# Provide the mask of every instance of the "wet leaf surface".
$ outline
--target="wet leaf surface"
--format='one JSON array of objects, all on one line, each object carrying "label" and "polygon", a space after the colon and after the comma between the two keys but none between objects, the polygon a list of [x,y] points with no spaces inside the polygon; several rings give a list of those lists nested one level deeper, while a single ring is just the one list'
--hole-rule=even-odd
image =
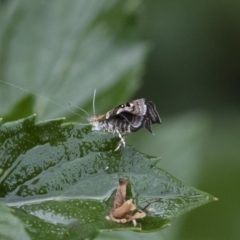
[{"label": "wet leaf surface", "polygon": [[[63,119],[59,119],[42,122],[34,124],[35,115],[28,118],[13,122],[2,124],[0,128],[0,167],[2,171],[0,179],[0,186],[1,200],[15,209],[15,213],[26,225],[29,232],[34,239],[49,239],[59,237],[70,239],[94,238],[102,230],[132,229],[137,231],[155,231],[164,227],[173,219],[181,214],[214,200],[212,196],[184,184],[156,166],[159,158],[145,155],[128,146],[118,151],[114,151],[119,139],[115,135],[99,132],[92,132],[91,126],[72,123],[62,124]],[[146,217],[138,221],[140,226],[134,227],[130,224],[122,224],[110,222],[105,219],[112,207],[112,203],[119,179],[123,179],[129,182],[126,199],[132,198],[135,205],[140,209],[145,209]]]}]

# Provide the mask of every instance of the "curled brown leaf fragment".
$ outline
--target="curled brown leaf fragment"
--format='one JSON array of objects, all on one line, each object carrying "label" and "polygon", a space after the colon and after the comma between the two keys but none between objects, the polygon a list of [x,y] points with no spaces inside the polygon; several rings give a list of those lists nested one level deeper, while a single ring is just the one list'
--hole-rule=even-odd
[{"label": "curled brown leaf fragment", "polygon": [[136,219],[140,219],[145,217],[146,213],[140,210],[134,211],[138,208],[133,204],[132,199],[126,200],[126,193],[128,182],[124,180],[119,180],[119,183],[114,199],[113,207],[110,212],[109,216],[106,216],[106,219],[114,222],[121,223],[132,222],[135,227],[137,224]]}]

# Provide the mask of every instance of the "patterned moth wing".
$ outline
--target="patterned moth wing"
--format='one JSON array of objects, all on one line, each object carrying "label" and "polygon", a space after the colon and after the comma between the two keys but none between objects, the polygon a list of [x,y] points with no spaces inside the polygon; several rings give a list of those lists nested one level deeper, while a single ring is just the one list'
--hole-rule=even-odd
[{"label": "patterned moth wing", "polygon": [[156,106],[152,101],[150,101],[146,104],[147,106],[147,111],[144,117],[144,119],[142,125],[144,127],[149,131],[152,133],[152,127],[151,129],[152,124],[159,123],[159,124],[161,123],[161,119],[160,116],[157,111]]},{"label": "patterned moth wing", "polygon": [[[156,106],[152,101],[145,103],[145,99],[139,99],[140,101],[139,103],[138,100],[132,101],[137,103],[137,107],[134,109],[134,106],[133,108],[138,114],[132,114],[132,111],[129,111],[129,107],[124,109],[123,104],[116,108],[114,112],[120,112],[118,115],[125,119],[131,125],[130,129],[131,131],[129,132],[135,132],[141,128],[145,128],[150,132],[152,133],[152,124],[157,123],[161,123],[161,119],[157,111]],[[113,110],[111,117],[116,116],[114,117],[118,116],[116,115],[113,115],[114,111]]]},{"label": "patterned moth wing", "polygon": [[126,112],[130,113],[134,115],[141,116],[145,115],[147,110],[147,107],[145,103],[145,99],[142,98],[142,99],[133,100],[132,102],[128,102],[120,105],[112,110],[108,111],[106,114],[106,119],[108,119],[112,117],[113,116],[118,115],[124,112]]},{"label": "patterned moth wing", "polygon": [[97,117],[93,117],[90,121],[93,126],[93,130],[100,130],[108,132],[115,134],[116,133],[120,137],[120,142],[116,150],[120,148],[121,145],[125,146],[125,142],[122,134],[136,132],[141,128],[145,128],[152,133],[151,125],[157,123],[161,123],[161,120],[154,103],[150,101],[145,104],[145,99],[141,98],[143,99],[138,99],[128,103],[122,104],[104,114]]}]

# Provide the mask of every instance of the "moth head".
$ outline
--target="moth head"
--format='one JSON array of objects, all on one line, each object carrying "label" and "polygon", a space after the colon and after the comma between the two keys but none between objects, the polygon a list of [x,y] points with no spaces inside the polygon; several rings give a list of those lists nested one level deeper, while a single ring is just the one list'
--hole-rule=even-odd
[{"label": "moth head", "polygon": [[102,127],[100,121],[105,119],[105,114],[103,115],[95,116],[91,117],[88,119],[92,126],[92,130],[94,130],[98,131],[102,130]]},{"label": "moth head", "polygon": [[105,114],[97,116],[90,117],[89,119],[88,119],[90,123],[92,123],[100,121],[104,119],[105,119]]}]

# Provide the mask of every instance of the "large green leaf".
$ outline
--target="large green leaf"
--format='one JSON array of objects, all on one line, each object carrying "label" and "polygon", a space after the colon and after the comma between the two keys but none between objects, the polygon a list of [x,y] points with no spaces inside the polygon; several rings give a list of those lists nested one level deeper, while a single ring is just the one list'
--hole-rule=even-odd
[{"label": "large green leaf", "polygon": [[168,225],[171,220],[183,213],[214,200],[212,196],[184,184],[156,166],[159,158],[147,156],[130,147],[123,148],[119,151],[114,151],[119,140],[113,135],[100,132],[92,132],[91,126],[71,123],[62,124],[63,118],[39,123],[35,125],[35,115],[15,122],[2,124],[0,128],[0,166],[2,173],[0,180],[0,188],[1,200],[15,209],[15,214],[25,223],[30,234],[35,239],[54,239],[58,238],[71,239],[77,239],[94,238],[101,230],[127,229],[140,230],[139,226],[134,228],[131,224],[117,224],[105,220],[112,206],[112,199],[119,179],[124,179],[130,182],[127,198],[132,198],[137,207],[142,209],[149,204],[146,211],[147,217],[141,220],[141,228],[143,232],[156,231]]},{"label": "large green leaf", "polygon": [[[36,113],[40,120],[45,120],[50,118],[69,115],[67,110],[69,102],[87,109],[89,112],[94,89],[98,89],[98,95],[102,102],[97,102],[98,113],[112,107],[114,100],[120,103],[128,98],[138,89],[142,66],[147,50],[147,45],[136,40],[133,33],[137,23],[133,20],[136,16],[139,4],[131,4],[132,1],[108,1],[104,0],[92,1],[82,0],[84,1],[73,0],[69,2],[64,0],[54,1],[42,1],[20,0],[18,1],[7,1],[0,2],[0,81],[5,81],[34,92],[38,94],[35,106],[24,104],[25,109],[33,108],[28,114]],[[15,88],[0,82],[0,116],[9,116],[3,119],[19,119],[22,115],[10,114],[13,106],[26,96],[26,91]],[[47,97],[65,107],[65,109],[55,106],[38,95]]]},{"label": "large green leaf", "polygon": [[[114,135],[98,132],[92,132],[91,126],[72,123],[62,124],[64,119],[49,120],[35,125],[35,115],[18,121],[4,124],[0,128],[0,199],[12,208],[11,217],[8,224],[0,223],[0,230],[3,226],[11,239],[17,239],[13,232],[9,232],[13,227],[19,231],[18,238],[25,239],[22,221],[33,239],[79,239],[94,238],[100,231],[122,229],[140,230],[140,226],[134,227],[130,224],[117,224],[105,220],[112,206],[112,199],[120,178],[130,181],[127,198],[133,198],[134,203],[141,209],[150,204],[147,210],[147,217],[140,221],[142,232],[155,231],[169,225],[171,220],[183,213],[213,200],[212,196],[185,185],[157,167],[158,158],[147,156],[130,147],[113,152],[119,140]],[[147,49],[147,45],[134,38],[137,22],[137,11],[141,2],[133,0],[105,1],[74,0],[67,2],[63,0],[55,1],[42,1],[20,0],[18,1],[0,1],[0,81],[11,83],[36,93],[35,98],[24,90],[15,88],[0,82],[0,116],[4,117],[4,121],[22,118],[35,111],[41,120],[62,116],[67,116],[68,102],[75,104],[90,110],[93,90],[98,89],[96,104],[98,114],[112,108],[118,103],[125,101],[137,90]],[[52,105],[41,96],[46,96],[64,108]],[[1,214],[5,219],[5,213],[10,210],[4,206],[0,208]]]}]

